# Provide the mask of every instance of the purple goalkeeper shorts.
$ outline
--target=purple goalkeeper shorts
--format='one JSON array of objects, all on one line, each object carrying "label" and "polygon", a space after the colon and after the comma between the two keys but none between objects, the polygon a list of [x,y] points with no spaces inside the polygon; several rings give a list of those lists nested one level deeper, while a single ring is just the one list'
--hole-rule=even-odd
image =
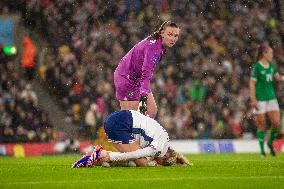
[{"label": "purple goalkeeper shorts", "polygon": [[122,101],[139,101],[140,97],[140,92],[139,88],[140,88],[139,84],[125,77],[115,73],[114,76],[114,81],[116,92],[116,99]]}]

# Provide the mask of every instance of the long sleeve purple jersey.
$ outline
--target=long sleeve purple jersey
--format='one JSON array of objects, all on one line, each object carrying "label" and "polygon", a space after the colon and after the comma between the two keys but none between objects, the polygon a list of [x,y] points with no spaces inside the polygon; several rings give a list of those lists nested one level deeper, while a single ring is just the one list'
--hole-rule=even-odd
[{"label": "long sleeve purple jersey", "polygon": [[[155,65],[161,60],[165,52],[165,50],[162,45],[162,39],[152,40],[145,38],[145,39],[136,44],[121,60],[115,71],[116,79],[117,80],[125,80],[125,78],[138,87],[139,89],[140,96],[146,96],[151,91],[150,86],[150,82],[152,78]],[[114,82],[120,82],[116,81]]]}]

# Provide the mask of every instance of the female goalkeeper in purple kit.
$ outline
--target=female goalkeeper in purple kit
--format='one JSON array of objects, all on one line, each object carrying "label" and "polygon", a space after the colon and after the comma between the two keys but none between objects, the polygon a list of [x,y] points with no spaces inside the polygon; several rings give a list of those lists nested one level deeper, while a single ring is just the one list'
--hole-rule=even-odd
[{"label": "female goalkeeper in purple kit", "polygon": [[150,82],[152,78],[155,65],[160,62],[165,53],[167,47],[171,47],[177,42],[179,35],[179,29],[176,23],[169,21],[165,21],[155,32],[146,38],[135,45],[121,60],[114,73],[114,82],[116,90],[116,98],[119,100],[121,109],[124,110],[138,110],[144,115],[148,114],[151,118],[155,118],[157,111],[157,106],[152,92],[150,88]]}]

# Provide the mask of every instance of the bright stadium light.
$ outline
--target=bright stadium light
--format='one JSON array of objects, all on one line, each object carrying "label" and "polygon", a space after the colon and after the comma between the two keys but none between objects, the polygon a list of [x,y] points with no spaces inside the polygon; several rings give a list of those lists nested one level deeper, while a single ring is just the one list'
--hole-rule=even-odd
[{"label": "bright stadium light", "polygon": [[6,45],[8,46],[4,46],[3,49],[3,53],[7,56],[11,56],[16,54],[17,52],[17,51],[16,47],[11,45]]}]

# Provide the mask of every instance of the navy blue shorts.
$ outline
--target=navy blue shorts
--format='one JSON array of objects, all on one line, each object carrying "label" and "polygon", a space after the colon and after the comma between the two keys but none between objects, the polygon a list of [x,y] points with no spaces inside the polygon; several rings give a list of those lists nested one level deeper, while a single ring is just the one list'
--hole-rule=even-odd
[{"label": "navy blue shorts", "polygon": [[131,112],[127,110],[120,110],[114,112],[107,117],[104,123],[104,128],[109,142],[120,144],[127,144],[135,142],[135,138],[134,138],[132,130],[133,126],[133,120]]}]

